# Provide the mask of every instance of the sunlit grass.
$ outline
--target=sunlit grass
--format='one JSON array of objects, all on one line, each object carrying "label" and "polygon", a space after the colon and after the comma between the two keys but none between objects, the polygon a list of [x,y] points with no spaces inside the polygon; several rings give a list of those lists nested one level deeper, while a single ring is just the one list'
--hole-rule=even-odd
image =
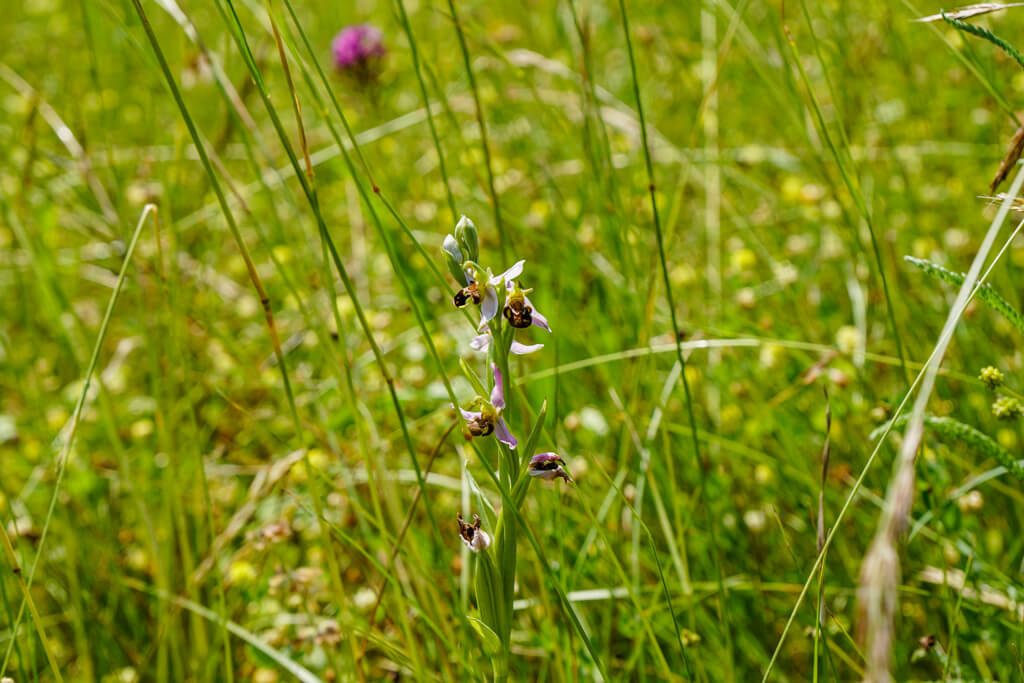
[{"label": "sunlit grass", "polygon": [[[966,19],[984,30],[909,21],[940,8],[896,3],[770,3],[755,1],[467,3],[384,0],[323,6],[298,1],[32,0],[5,7],[0,58],[0,585],[0,674],[21,681],[492,680],[492,656],[479,634],[474,560],[457,535],[456,512],[512,523],[518,538],[508,638],[509,680],[860,680],[880,665],[870,646],[884,639],[894,680],[1018,680],[1023,645],[1020,457],[1019,310],[1024,247],[1006,223],[978,271],[986,283],[955,328],[942,325],[1001,203],[1014,199],[988,188],[1015,128],[1022,77],[1011,48],[1024,16],[1015,10]],[[468,349],[478,310],[457,310],[440,243],[462,214],[477,223],[486,264],[501,270],[525,258],[524,288],[552,322],[542,353],[508,359],[509,424],[565,459],[575,487],[534,481],[520,510],[498,448],[465,437],[456,405],[488,389],[489,362]],[[894,630],[865,634],[857,596],[865,555],[894,498],[893,464],[901,448],[915,475],[907,534],[899,537]],[[376,25],[387,53],[362,72],[335,67],[330,42],[345,25]],[[903,443],[912,394],[944,340],[950,342],[927,402],[921,448]],[[826,386],[831,413],[830,464],[822,477]],[[986,365],[1003,371],[1004,385],[978,379]],[[824,538],[817,537],[819,495],[823,500]]]}]

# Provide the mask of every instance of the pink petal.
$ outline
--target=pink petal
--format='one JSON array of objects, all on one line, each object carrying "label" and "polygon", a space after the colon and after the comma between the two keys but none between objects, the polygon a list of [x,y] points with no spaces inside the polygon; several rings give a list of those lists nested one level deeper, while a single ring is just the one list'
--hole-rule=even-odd
[{"label": "pink petal", "polygon": [[494,430],[494,434],[497,439],[507,445],[511,449],[515,449],[518,443],[516,438],[509,431],[503,419],[499,417]]},{"label": "pink petal", "polygon": [[491,404],[498,409],[503,409],[505,405],[503,385],[503,376],[497,364],[492,363],[492,367],[495,383],[491,393]]},{"label": "pink petal", "polygon": [[532,324],[541,328],[549,332],[552,332],[545,316],[541,314],[531,302],[528,297],[524,297],[525,303],[528,306],[532,309]]}]

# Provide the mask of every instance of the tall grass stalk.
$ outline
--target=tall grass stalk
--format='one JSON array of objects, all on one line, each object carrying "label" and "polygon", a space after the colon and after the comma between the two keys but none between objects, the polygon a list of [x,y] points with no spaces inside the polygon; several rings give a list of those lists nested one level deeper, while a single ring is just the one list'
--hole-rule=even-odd
[{"label": "tall grass stalk", "polygon": [[[425,487],[414,444],[408,431],[403,411],[394,386],[394,379],[387,367],[379,346],[372,332],[364,310],[352,281],[328,230],[315,193],[298,161],[275,109],[270,101],[269,92],[246,39],[242,26],[232,2],[228,0],[227,5],[232,23],[233,34],[254,79],[265,108],[272,122],[314,215],[320,233],[325,243],[361,326],[383,376],[401,427],[403,438],[417,474],[418,483],[421,489]],[[437,524],[429,505],[427,509],[433,527],[437,530]]]},{"label": "tall grass stalk", "polygon": [[632,79],[632,86],[640,124],[643,156],[647,173],[649,194],[661,268],[672,328],[671,332],[675,340],[676,354],[681,370],[680,376],[684,390],[685,405],[691,429],[691,437],[695,466],[699,473],[699,495],[710,530],[712,554],[718,581],[718,616],[726,647],[731,672],[732,654],[731,637],[727,614],[727,595],[724,585],[724,574],[718,547],[716,523],[706,495],[707,464],[703,461],[698,437],[692,394],[686,374],[687,365],[683,354],[675,303],[667,263],[658,209],[655,179],[642,100],[640,93],[636,62],[633,49],[625,0],[619,0],[619,4]]},{"label": "tall grass stalk", "polygon": [[[890,603],[883,597],[897,587],[879,581],[871,574],[874,563],[884,556],[898,558],[895,545],[905,529],[914,500],[915,458],[923,436],[925,412],[933,391],[938,370],[960,318],[970,300],[984,283],[984,279],[995,265],[995,260],[979,278],[989,253],[1009,211],[1012,199],[1018,195],[1024,182],[1024,168],[1018,172],[1007,198],[1003,203],[975,256],[945,323],[924,371],[924,377],[913,407],[907,429],[886,494],[886,504],[880,519],[878,532],[864,561],[861,589],[869,603],[865,627],[868,634],[867,655],[867,672],[877,680],[888,680],[891,675],[889,670],[891,641],[883,636],[892,632],[892,620],[896,617],[887,607]],[[880,598],[887,604],[876,610],[872,608]],[[1023,220],[1016,229],[1024,226]]]},{"label": "tall grass stalk", "polygon": [[[926,387],[924,379],[931,376],[927,393],[929,397],[939,368],[940,362],[956,324],[966,305],[982,286],[999,259],[995,259],[979,278],[978,273],[988,252],[988,247],[997,234],[1024,182],[1024,171],[1018,171],[1010,190],[986,233],[985,241],[975,257],[971,270],[950,313],[939,339],[902,399],[893,412],[893,421],[900,416],[918,386]],[[805,596],[842,521],[863,484],[865,477],[873,464],[893,426],[892,420],[869,456],[843,504],[800,592],[763,675],[762,683],[766,683],[775,664]],[[924,392],[919,392],[914,405],[921,408],[911,412],[911,424],[917,423],[916,434],[909,433],[905,436],[897,464],[907,462],[912,465],[916,448],[920,440],[925,405],[929,398],[920,399]],[[896,521],[892,502],[888,502],[881,518],[885,525],[880,525],[880,533],[884,532],[889,523]],[[998,256],[1002,255],[1013,239],[1024,226],[1023,220],[1004,244]],[[880,673],[884,673],[887,661],[883,660],[877,661]],[[914,447],[909,456],[905,456],[908,443]],[[901,466],[893,478],[894,484],[899,472],[906,470]],[[890,493],[902,491],[901,487],[890,489]],[[886,536],[882,534],[883,543]]]},{"label": "tall grass stalk", "polygon": [[499,236],[499,246],[502,262],[507,262],[508,239],[502,219],[498,195],[495,185],[491,148],[489,141],[485,115],[480,97],[479,90],[462,24],[459,19],[454,0],[448,0],[449,10],[458,41],[475,108],[475,113],[480,135],[487,179],[487,187],[491,200],[495,227]]},{"label": "tall grass stalk", "polygon": [[224,218],[245,262],[246,270],[255,289],[264,312],[275,356],[277,360],[293,420],[298,428],[300,424],[290,381],[269,298],[244,241],[200,135],[186,106],[148,18],[139,0],[132,0],[136,12],[140,19],[168,87],[193,140],[194,145],[222,211]]},{"label": "tall grass stalk", "polygon": [[[792,61],[796,66],[812,109],[819,132],[825,140],[847,188],[868,230],[872,251],[886,304],[889,322],[905,379],[909,384],[910,375],[906,363],[906,358],[893,304],[885,268],[881,254],[871,211],[864,197],[854,169],[849,168],[846,160],[833,140],[814,92],[804,64],[788,26],[784,22],[783,26],[792,56]],[[826,79],[833,102],[839,104],[820,51],[812,20],[803,0],[801,4],[821,68],[826,75]],[[842,143],[848,151],[849,145],[843,125],[837,121]]]},{"label": "tall grass stalk", "polygon": [[[30,602],[31,598],[29,592],[33,584],[53,517],[71,454],[71,448],[78,428],[102,347],[117,300],[124,284],[134,251],[147,219],[157,208],[153,205],[147,205],[143,210],[126,250],[114,289],[108,302],[83,379],[82,387],[69,423],[68,433],[56,461],[56,479],[37,545],[37,552],[22,586],[25,598],[11,627],[12,636],[0,668],[0,676],[6,671],[26,605],[33,611],[33,617],[36,621],[39,635],[56,678],[61,681],[60,670],[52,656],[52,647],[40,625],[39,616]],[[9,554],[13,572],[21,579],[21,571],[13,561],[13,548]]]},{"label": "tall grass stalk", "polygon": [[[379,348],[374,338],[350,279],[329,233],[320,210],[310,164],[305,174],[301,171],[296,157],[275,110],[271,103],[263,80],[258,71],[247,42],[241,38],[244,32],[232,4],[229,0],[228,5],[235,29],[238,46],[247,56],[246,61],[256,80],[262,100],[294,169],[320,228],[320,233],[326,244],[344,285],[383,374],[396,412],[398,416],[403,439],[412,460],[421,494],[426,498],[425,480],[394,385],[394,380],[388,371]],[[398,274],[408,300],[423,332],[425,341],[431,349],[449,394],[454,396],[437,353],[408,283],[403,275],[390,241],[361,183],[342,142],[334,132],[352,176],[377,229],[393,267]],[[440,538],[441,534],[435,518],[432,505],[427,504],[426,510],[436,537]],[[290,12],[295,26],[301,33],[301,28],[295,18],[294,12]],[[354,147],[358,151],[354,136],[350,136]],[[304,77],[310,80],[307,71],[303,68]],[[285,54],[283,50],[279,53],[284,60]],[[293,100],[297,97],[291,87]]]},{"label": "tall grass stalk", "polygon": [[404,0],[394,0],[399,13],[401,25],[409,42],[411,58],[423,105],[426,111],[426,117],[436,153],[438,157],[439,168],[446,193],[446,197],[451,214],[450,219],[453,224],[459,217],[448,174],[445,157],[441,144],[433,114],[431,110],[430,100],[424,79],[420,59],[420,51],[406,9]]}]

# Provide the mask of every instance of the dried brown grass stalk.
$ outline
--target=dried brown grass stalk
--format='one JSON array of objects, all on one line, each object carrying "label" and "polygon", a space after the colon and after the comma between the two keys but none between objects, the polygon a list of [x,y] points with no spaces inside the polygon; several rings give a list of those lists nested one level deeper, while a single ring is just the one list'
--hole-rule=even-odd
[{"label": "dried brown grass stalk", "polygon": [[1009,172],[1020,158],[1024,149],[1024,126],[1020,126],[1013,137],[1010,145],[1004,158],[1000,164],[996,174],[990,184],[990,191],[994,193],[997,188],[1005,179]]},{"label": "dried brown grass stalk", "polygon": [[[904,440],[899,450],[893,477],[890,481],[877,533],[864,559],[858,592],[859,614],[858,633],[865,644],[865,669],[864,680],[870,683],[888,683],[891,679],[891,655],[897,606],[897,594],[901,573],[897,544],[905,531],[914,499],[916,458],[923,438],[925,411],[932,394],[940,366],[953,337],[954,331],[972,296],[988,276],[995,263],[982,272],[985,263],[1009,211],[1014,198],[1020,195],[1024,182],[1024,171],[1018,171],[1007,197],[994,218],[975,256],[932,352],[914,386],[919,385]],[[1022,220],[1014,234],[1024,226]]]}]

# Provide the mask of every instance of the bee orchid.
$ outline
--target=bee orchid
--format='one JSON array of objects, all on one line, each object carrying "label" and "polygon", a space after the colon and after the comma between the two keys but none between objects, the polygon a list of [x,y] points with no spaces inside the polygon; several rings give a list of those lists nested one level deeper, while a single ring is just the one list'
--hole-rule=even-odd
[{"label": "bee orchid", "polygon": [[479,552],[486,549],[490,545],[491,541],[490,535],[481,529],[481,521],[479,515],[473,514],[473,524],[465,524],[461,512],[457,514],[459,529],[459,534],[465,545],[473,552]]},{"label": "bee orchid", "polygon": [[507,284],[522,274],[525,261],[521,260],[499,275],[488,277],[481,305],[481,321],[478,329],[483,330],[497,314],[499,303],[497,289],[503,282]]},{"label": "bee orchid", "polygon": [[492,435],[511,449],[515,449],[518,443],[516,438],[510,432],[501,414],[505,406],[503,376],[497,364],[491,364],[494,376],[494,384],[489,401],[479,397],[474,400],[470,407],[478,407],[480,410],[469,410],[459,407],[460,412],[467,423],[466,428],[470,435],[475,437]]},{"label": "bee orchid", "polygon": [[454,295],[454,303],[456,307],[463,308],[471,302],[481,308],[481,330],[496,316],[499,308],[498,287],[521,275],[525,261],[521,260],[499,275],[491,275],[489,270],[484,270],[470,259],[458,266],[458,258],[462,255],[462,251],[454,239],[445,241],[443,248],[453,275],[465,275],[458,279],[466,285]]},{"label": "bee orchid", "polygon": [[551,452],[546,452],[535,455],[531,459],[528,466],[528,472],[530,476],[549,481],[558,478],[564,479],[569,484],[574,483],[572,478],[564,468],[566,464],[562,458],[555,453]]},{"label": "bee orchid", "polygon": [[535,325],[551,333],[547,319],[533,305],[526,295],[533,289],[522,290],[518,282],[508,279],[506,283],[507,290],[506,301],[502,314],[512,327],[519,328],[525,328]]}]

